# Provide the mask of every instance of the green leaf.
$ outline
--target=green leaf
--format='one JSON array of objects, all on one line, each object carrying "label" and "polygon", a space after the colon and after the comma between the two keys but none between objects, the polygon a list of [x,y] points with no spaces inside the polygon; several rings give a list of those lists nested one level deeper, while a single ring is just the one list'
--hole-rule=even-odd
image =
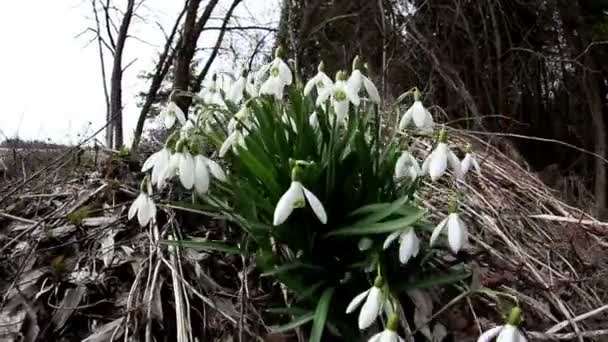
[{"label": "green leaf", "polygon": [[215,251],[222,252],[230,254],[240,254],[241,252],[239,248],[218,241],[194,240],[162,240],[159,242],[166,245],[179,246],[177,247],[190,248],[200,250],[211,251]]},{"label": "green leaf", "polygon": [[325,284],[325,281],[320,281],[309,287],[302,292],[301,292],[296,295],[296,300],[300,301],[309,297],[313,295],[319,288]]},{"label": "green leaf", "polygon": [[425,210],[415,208],[410,214],[400,218],[388,221],[378,223],[362,225],[358,224],[352,225],[329,232],[325,237],[334,236],[349,236],[356,235],[379,234],[393,232],[393,231],[405,228],[411,225],[420,219],[425,214]]},{"label": "green leaf", "polygon": [[271,276],[277,275],[283,273],[293,270],[298,269],[306,269],[318,271],[325,271],[322,267],[316,265],[303,263],[299,262],[295,262],[291,263],[287,263],[275,268],[272,270],[261,274],[262,277]]},{"label": "green leaf", "polygon": [[323,334],[323,332],[326,322],[329,309],[329,305],[334,291],[333,287],[325,289],[317,305],[314,315],[314,319],[309,341],[312,342],[320,342]]},{"label": "green leaf", "polygon": [[380,208],[369,215],[356,222],[355,225],[361,226],[370,224],[378,222],[388,217],[394,213],[401,209],[408,200],[407,195],[393,202],[389,205],[383,208]]},{"label": "green leaf", "polygon": [[365,205],[347,214],[347,217],[350,217],[359,215],[366,214],[380,210],[387,207],[391,205],[391,203],[373,203],[371,204]]},{"label": "green leaf", "polygon": [[315,318],[315,313],[310,313],[298,317],[293,319],[292,321],[284,325],[271,327],[272,332],[275,333],[281,333],[289,331],[294,329],[313,320],[314,316]]}]

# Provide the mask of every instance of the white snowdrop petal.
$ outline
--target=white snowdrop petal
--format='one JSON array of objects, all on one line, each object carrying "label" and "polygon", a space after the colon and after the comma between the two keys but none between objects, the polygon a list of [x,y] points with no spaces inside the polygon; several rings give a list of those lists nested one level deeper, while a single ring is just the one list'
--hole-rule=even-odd
[{"label": "white snowdrop petal", "polygon": [[423,105],[421,101],[415,101],[411,108],[412,110],[412,117],[415,125],[419,128],[424,128],[427,120],[426,110]]},{"label": "white snowdrop petal", "polygon": [[148,157],[144,163],[141,170],[143,172],[145,172],[149,170],[154,167],[156,163],[160,153],[160,151],[158,151]]},{"label": "white snowdrop petal", "polygon": [[390,330],[387,329],[383,331],[381,336],[379,342],[397,342],[398,340],[397,336],[399,336],[396,333]]},{"label": "white snowdrop petal", "polygon": [[168,112],[165,112],[163,116],[164,122],[165,127],[168,129],[172,128],[175,122],[176,118],[174,114],[167,111]]},{"label": "white snowdrop petal", "polygon": [[361,309],[358,322],[359,328],[362,330],[367,328],[372,325],[380,313],[382,300],[382,293],[379,288],[375,286],[371,288],[366,300]]},{"label": "white snowdrop petal", "polygon": [[496,342],[519,342],[517,338],[518,338],[518,331],[516,327],[512,325],[508,324],[506,324],[501,330],[497,337]]},{"label": "white snowdrop petal", "polygon": [[461,164],[461,175],[466,175],[470,169],[470,168],[472,164],[472,158],[470,153],[466,153],[464,158],[462,160],[460,166]]},{"label": "white snowdrop petal", "polygon": [[220,157],[224,157],[227,152],[235,143],[238,139],[239,131],[236,130],[230,134],[223,143],[221,147],[220,146],[219,155]]},{"label": "white snowdrop petal", "polygon": [[429,162],[428,169],[430,177],[434,181],[440,178],[445,172],[447,168],[448,150],[448,146],[444,143],[439,143],[435,149],[430,157],[431,158]]},{"label": "white snowdrop petal", "polygon": [[412,227],[406,232],[402,233],[400,238],[399,259],[402,264],[406,264],[409,260],[414,254],[416,247],[416,240],[417,238]]},{"label": "white snowdrop petal", "polygon": [[430,240],[430,246],[432,247],[436,242],[436,241],[446,227],[448,219],[448,217],[446,217],[436,226],[432,233]]},{"label": "white snowdrop petal", "polygon": [[447,221],[448,231],[448,243],[450,248],[454,254],[457,254],[459,250],[463,247],[465,239],[465,234],[463,228],[460,224],[460,221],[456,213],[451,213],[448,217],[448,223]]},{"label": "white snowdrop petal", "polygon": [[346,311],[347,315],[353,312],[360,306],[367,296],[370,291],[370,288],[354,297],[348,305]]},{"label": "white snowdrop petal", "polygon": [[349,102],[347,101],[335,101],[334,99],[333,104],[334,110],[336,114],[336,117],[338,122],[342,122],[347,118],[349,106]]},{"label": "white snowdrop petal", "polygon": [[279,59],[278,68],[279,66],[279,73],[281,81],[286,85],[291,85],[291,84],[293,80],[291,69],[289,67],[283,60]]},{"label": "white snowdrop petal", "polygon": [[194,180],[194,187],[196,191],[200,194],[204,194],[208,191],[210,182],[209,177],[209,171],[207,165],[203,156],[198,155],[194,159],[194,167],[195,171]]},{"label": "white snowdrop petal", "polygon": [[367,341],[370,342],[380,342],[380,339],[382,335],[382,332],[380,332],[375,334]]},{"label": "white snowdrop petal", "polygon": [[400,236],[401,232],[401,231],[398,230],[388,235],[383,244],[383,249],[385,250]]},{"label": "white snowdrop petal", "polygon": [[274,213],[273,221],[273,225],[276,226],[281,224],[289,217],[292,212],[294,208],[294,204],[299,201],[304,201],[304,196],[302,186],[297,182],[292,182],[289,189],[282,195],[277,204]]},{"label": "white snowdrop petal", "polygon": [[334,87],[333,85],[332,87],[328,87],[321,90],[318,95],[316,102],[317,105],[319,106],[323,104],[328,98],[331,94]]},{"label": "white snowdrop petal", "polygon": [[317,197],[310,191],[306,188],[304,186],[300,185],[300,186],[303,191],[305,196],[313,211],[317,217],[323,224],[327,224],[327,215],[323,205]]},{"label": "white snowdrop petal", "polygon": [[527,342],[527,339],[523,333],[519,331],[518,330],[516,334],[518,339],[515,341],[520,342]]},{"label": "white snowdrop petal", "polygon": [[141,202],[143,195],[144,197],[143,193],[140,193],[137,198],[133,201],[129,209],[128,214],[128,219],[131,220],[137,213],[139,209],[140,203]]},{"label": "white snowdrop petal", "polygon": [[179,177],[182,184],[186,189],[192,189],[194,182],[194,162],[191,154],[187,152],[181,153],[179,165]]},{"label": "white snowdrop petal", "polygon": [[149,209],[150,211],[149,202],[147,196],[144,195],[139,205],[139,209],[137,213],[138,223],[139,221],[140,226],[143,227],[148,224],[149,218]]},{"label": "white snowdrop petal", "polygon": [[404,151],[398,159],[395,165],[395,171],[394,176],[397,180],[404,177],[406,173],[406,169],[407,157],[408,153]]},{"label": "white snowdrop petal", "polygon": [[173,109],[175,114],[175,116],[182,126],[183,125],[184,125],[186,121],[186,117],[184,112],[177,104],[173,103],[174,107]]},{"label": "white snowdrop petal", "polygon": [[465,175],[462,173],[462,169],[461,164],[457,156],[448,148],[447,157],[448,164],[453,171],[456,177],[460,179]]},{"label": "white snowdrop petal", "polygon": [[317,74],[307,82],[304,88],[304,95],[307,96],[311,93],[312,89],[315,87],[317,82],[318,82],[319,74]]},{"label": "white snowdrop petal", "polygon": [[347,96],[348,100],[353,103],[353,105],[357,107],[360,103],[360,99],[358,95],[358,88],[355,88],[352,84],[348,83],[342,88]]},{"label": "white snowdrop petal", "polygon": [[495,337],[499,334],[503,327],[502,325],[501,325],[488,330],[481,335],[479,337],[477,341],[478,342],[489,342]]},{"label": "white snowdrop petal", "polygon": [[371,101],[372,101],[378,104],[382,102],[381,101],[380,95],[376,87],[372,81],[367,78],[367,77],[363,76],[363,84],[367,94],[369,95]]},{"label": "white snowdrop petal", "polygon": [[223,182],[227,181],[226,180],[226,174],[218,163],[211,159],[205,158],[205,160],[213,177]]},{"label": "white snowdrop petal", "polygon": [[325,73],[321,72],[320,71],[318,82],[320,82],[323,86],[323,88],[331,87],[333,84],[333,82],[330,77],[328,77]]},{"label": "white snowdrop petal", "polygon": [[398,125],[399,130],[404,130],[410,123],[412,119],[412,115],[411,108],[410,108],[403,114],[399,122],[399,127]]}]

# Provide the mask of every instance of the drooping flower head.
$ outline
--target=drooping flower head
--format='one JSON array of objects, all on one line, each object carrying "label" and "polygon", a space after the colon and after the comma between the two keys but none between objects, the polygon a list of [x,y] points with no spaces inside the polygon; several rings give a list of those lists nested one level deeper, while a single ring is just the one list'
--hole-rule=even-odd
[{"label": "drooping flower head", "polygon": [[506,324],[497,326],[485,332],[478,338],[477,342],[489,342],[496,337],[496,342],[527,342],[527,338],[525,336],[518,328],[521,323],[521,309],[518,307],[514,307],[511,311]]},{"label": "drooping flower head", "polygon": [[172,153],[177,139],[180,134],[176,131],[169,136],[164,146],[160,151],[156,152],[146,159],[142,167],[142,172],[152,170],[150,181],[152,185],[156,185],[159,190],[163,188],[167,178],[172,177],[169,174],[169,170]]},{"label": "drooping flower head", "polygon": [[260,70],[265,74],[268,70],[269,75],[265,82],[260,86],[260,93],[262,94],[273,95],[277,100],[283,99],[284,87],[292,84],[293,78],[292,72],[289,67],[280,56],[282,55],[282,48],[278,47],[275,53],[275,59]]},{"label": "drooping flower head", "polygon": [[430,247],[434,245],[441,234],[446,232],[446,227],[447,229],[448,245],[453,253],[456,254],[464,247],[468,244],[468,230],[466,224],[461,220],[457,211],[457,201],[454,197],[451,201],[449,211],[449,215],[440,222],[433,231],[430,240]]},{"label": "drooping flower head", "polygon": [[273,223],[274,227],[280,225],[286,221],[295,208],[305,208],[307,201],[314,213],[321,223],[326,224],[327,222],[327,215],[323,205],[316,195],[307,189],[300,181],[303,163],[297,161],[295,166],[293,167],[291,176],[292,180],[291,184],[288,190],[282,195],[277,204],[274,212]]},{"label": "drooping flower head", "polygon": [[336,75],[336,80],[332,87],[324,88],[317,98],[316,104],[320,106],[331,96],[331,100],[332,106],[336,115],[336,120],[340,123],[344,122],[347,118],[350,103],[356,106],[359,106],[360,100],[356,92],[353,91],[353,88],[347,86],[347,79],[345,71],[339,71]]},{"label": "drooping flower head", "polygon": [[257,96],[257,90],[252,82],[246,69],[243,69],[236,81],[231,84],[226,95],[227,99],[236,104],[240,103],[245,97],[245,94],[249,95],[250,97]]},{"label": "drooping flower head", "polygon": [[403,130],[412,122],[421,131],[425,133],[429,133],[433,131],[434,123],[432,116],[428,110],[424,106],[420,100],[420,92],[416,87],[413,94],[414,98],[414,102],[403,115],[399,122],[399,130]]},{"label": "drooping flower head", "polygon": [[221,88],[219,84],[217,74],[214,73],[209,83],[200,91],[199,95],[202,99],[205,104],[212,105],[223,106],[224,102],[221,91]]},{"label": "drooping flower head", "polygon": [[403,151],[401,155],[398,159],[395,165],[395,172],[394,177],[398,180],[408,177],[413,181],[418,177],[422,175],[422,171],[417,161],[414,156],[413,157],[409,151]]},{"label": "drooping flower head", "polygon": [[361,293],[354,297],[347,307],[346,312],[348,314],[353,313],[360,305],[361,308],[358,319],[358,325],[361,330],[365,329],[372,325],[374,321],[378,318],[384,307],[384,306],[388,305],[388,300],[383,292],[384,280],[379,274],[375,279],[373,287]]},{"label": "drooping flower head", "polygon": [[383,249],[388,249],[394,241],[398,238],[399,240],[399,259],[402,264],[406,264],[410,258],[415,257],[418,255],[420,247],[420,242],[414,231],[413,227],[408,227],[402,230],[398,230],[390,234],[385,240],[383,245]]},{"label": "drooping flower head", "polygon": [[161,112],[160,117],[165,127],[168,129],[172,128],[177,119],[182,126],[186,122],[186,118],[184,113],[180,107],[173,101],[169,101],[169,102]]},{"label": "drooping flower head", "polygon": [[147,175],[142,181],[140,187],[140,193],[137,198],[133,202],[128,212],[128,219],[130,220],[137,215],[138,222],[142,228],[147,225],[155,219],[156,213],[156,207],[154,202],[151,197],[152,193],[152,186],[150,180]]},{"label": "drooping flower head", "polygon": [[352,89],[350,90],[356,94],[358,94],[363,88],[371,101],[378,104],[382,102],[378,91],[376,87],[372,81],[361,72],[362,66],[359,56],[356,56],[353,62],[353,69],[350,77],[347,82],[348,87]]},{"label": "drooping flower head", "polygon": [[317,74],[306,83],[304,90],[304,95],[308,96],[315,87],[319,95],[325,88],[332,87],[333,83],[330,77],[325,74],[324,69],[324,63],[320,61]]},{"label": "drooping flower head", "polygon": [[432,180],[435,181],[445,174],[448,166],[452,169],[457,178],[461,178],[461,169],[460,162],[455,154],[450,149],[447,143],[447,133],[444,127],[439,134],[438,143],[434,150],[429,155],[425,160],[422,166],[421,170],[423,174],[429,174]]},{"label": "drooping flower head", "polygon": [[477,160],[475,156],[472,152],[471,146],[469,143],[465,148],[465,156],[461,162],[461,168],[460,175],[463,179],[472,167],[475,171],[477,175],[481,177],[481,169]]}]

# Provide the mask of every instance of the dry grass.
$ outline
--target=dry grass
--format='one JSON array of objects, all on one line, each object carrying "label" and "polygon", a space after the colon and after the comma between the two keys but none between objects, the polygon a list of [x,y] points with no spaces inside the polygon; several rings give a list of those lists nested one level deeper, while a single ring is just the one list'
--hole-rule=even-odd
[{"label": "dry grass", "polygon": [[[271,303],[282,300],[280,290],[259,280],[252,261],[238,256],[223,256],[199,251],[168,248],[157,243],[162,239],[207,236],[215,240],[234,239],[239,233],[218,220],[164,206],[160,209],[159,224],[144,230],[126,219],[126,209],[137,193],[137,167],[113,157],[96,167],[77,165],[69,152],[57,158],[33,179],[6,182],[0,195],[0,287],[2,294],[0,317],[0,338],[21,336],[26,340],[84,340],[88,341],[129,340],[153,341],[164,335],[167,340],[190,341],[197,336],[200,340],[285,341],[285,336],[269,335],[271,321],[262,311]],[[608,293],[606,240],[608,224],[598,222],[584,211],[565,204],[534,175],[493,147],[464,134],[456,134],[455,143],[473,142],[482,160],[483,177],[469,176],[463,205],[472,236],[472,245],[464,252],[479,284],[516,296],[524,308],[526,328],[534,339],[590,340],[593,335],[606,335]],[[494,299],[465,287],[463,294],[446,306],[451,298],[435,295],[437,319],[454,332],[454,341],[467,341],[500,318]],[[425,204],[438,214],[447,207],[448,187],[440,183],[430,183],[427,188],[434,194]],[[431,146],[421,143],[414,147],[422,158]],[[176,199],[175,192],[164,195]]]}]

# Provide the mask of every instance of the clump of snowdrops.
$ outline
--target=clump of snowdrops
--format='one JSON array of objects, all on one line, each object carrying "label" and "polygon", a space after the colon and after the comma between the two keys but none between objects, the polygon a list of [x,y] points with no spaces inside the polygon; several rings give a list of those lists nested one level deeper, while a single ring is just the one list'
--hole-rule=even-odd
[{"label": "clump of snowdrops", "polygon": [[[288,290],[285,307],[272,309],[290,318],[290,322],[277,331],[309,325],[311,341],[320,341],[324,333],[346,341],[361,340],[361,331],[376,325],[376,332],[368,341],[403,341],[402,315],[414,310],[405,306],[420,288],[447,286],[468,276],[461,264],[446,265],[440,257],[446,253],[458,254],[468,244],[467,219],[459,212],[459,182],[465,182],[471,168],[480,174],[480,165],[469,147],[461,161],[451,149],[445,128],[438,126],[422,101],[422,94],[415,88],[406,92],[393,104],[384,104],[364,65],[356,57],[350,71],[338,70],[332,80],[320,64],[316,75],[304,84],[297,83],[290,67],[282,58],[279,50],[273,60],[256,72],[242,71],[229,86],[221,86],[215,75],[199,94],[178,93],[171,96],[192,96],[195,104],[188,116],[173,102],[168,103],[161,115],[166,127],[173,130],[164,147],[145,161],[143,171],[151,173],[143,181],[140,195],[129,210],[129,218],[136,216],[142,226],[155,223],[156,209],[152,186],[161,191],[173,177],[193,194],[193,200],[242,229],[245,243],[232,246],[215,241],[196,242],[199,247],[254,256],[263,277],[272,277]],[[429,222],[430,215],[420,204],[420,190],[427,176],[432,182],[442,179],[454,189],[448,216],[437,222]],[[480,341],[487,341],[498,335],[498,341],[524,341],[525,337],[517,330],[518,316],[506,325],[497,327],[480,337]],[[434,147],[424,159],[418,159],[409,150],[410,143],[420,139],[434,139]]]}]

